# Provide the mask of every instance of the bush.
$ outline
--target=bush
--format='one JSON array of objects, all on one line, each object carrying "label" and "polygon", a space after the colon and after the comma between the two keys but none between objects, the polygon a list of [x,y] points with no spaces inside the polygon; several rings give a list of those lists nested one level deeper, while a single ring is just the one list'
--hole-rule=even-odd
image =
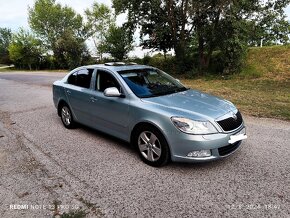
[{"label": "bush", "polygon": [[149,65],[160,69],[171,74],[185,74],[189,72],[193,69],[194,65],[192,59],[188,57],[189,58],[185,58],[182,62],[182,64],[178,62],[174,56],[169,55],[165,56],[159,53],[151,57],[147,55],[142,59],[138,59],[134,61],[132,59],[132,61],[137,63],[140,64]]},{"label": "bush", "polygon": [[209,64],[209,68],[208,70],[209,74],[215,74],[215,75],[219,74],[223,74],[225,66],[224,58],[223,57],[221,52],[220,51],[216,51],[212,53],[211,59]]}]

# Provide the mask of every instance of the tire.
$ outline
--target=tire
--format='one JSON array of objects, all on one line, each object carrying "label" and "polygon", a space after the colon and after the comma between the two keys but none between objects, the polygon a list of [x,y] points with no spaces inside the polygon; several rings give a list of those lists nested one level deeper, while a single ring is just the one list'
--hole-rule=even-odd
[{"label": "tire", "polygon": [[159,167],[163,166],[169,162],[170,158],[170,152],[168,144],[165,138],[161,132],[156,128],[150,125],[144,125],[140,127],[135,131],[134,130],[133,144],[137,149],[140,157],[142,161],[151,166],[158,167]]},{"label": "tire", "polygon": [[73,119],[72,113],[68,105],[66,104],[62,104],[60,107],[60,115],[63,125],[68,129],[72,129],[76,127],[76,124]]}]

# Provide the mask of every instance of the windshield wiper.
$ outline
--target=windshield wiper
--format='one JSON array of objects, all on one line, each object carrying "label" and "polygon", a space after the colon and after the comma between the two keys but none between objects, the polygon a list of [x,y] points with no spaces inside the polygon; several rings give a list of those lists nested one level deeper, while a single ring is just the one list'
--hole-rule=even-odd
[{"label": "windshield wiper", "polygon": [[171,94],[178,93],[179,92],[189,90],[187,88],[183,87],[180,88],[169,90],[162,92],[155,93],[153,94],[156,98],[156,96],[161,96]]}]

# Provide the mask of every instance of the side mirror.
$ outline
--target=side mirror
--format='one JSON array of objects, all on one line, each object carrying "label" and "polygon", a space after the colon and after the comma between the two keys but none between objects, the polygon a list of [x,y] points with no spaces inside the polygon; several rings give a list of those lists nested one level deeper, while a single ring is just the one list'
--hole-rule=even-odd
[{"label": "side mirror", "polygon": [[106,88],[104,91],[104,95],[107,97],[120,97],[122,95],[116,87],[108,87],[110,88]]}]

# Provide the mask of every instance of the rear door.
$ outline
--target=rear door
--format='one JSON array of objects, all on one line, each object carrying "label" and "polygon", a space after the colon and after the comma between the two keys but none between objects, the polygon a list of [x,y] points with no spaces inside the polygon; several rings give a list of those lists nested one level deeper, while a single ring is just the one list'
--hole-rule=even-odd
[{"label": "rear door", "polygon": [[91,101],[90,99],[92,91],[91,86],[92,86],[93,76],[94,69],[84,68],[81,69],[73,73],[68,79],[68,84],[65,89],[66,95],[73,114],[77,121],[83,123],[83,124],[87,124],[90,119],[90,105]]}]

